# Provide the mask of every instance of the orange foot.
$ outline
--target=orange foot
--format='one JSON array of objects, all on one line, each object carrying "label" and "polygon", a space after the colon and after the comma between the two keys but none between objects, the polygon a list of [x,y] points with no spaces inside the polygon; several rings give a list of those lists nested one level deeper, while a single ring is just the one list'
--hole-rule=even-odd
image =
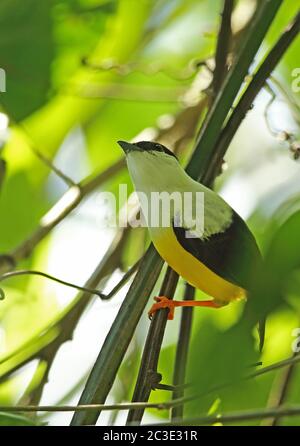
[{"label": "orange foot", "polygon": [[180,301],[172,300],[164,296],[160,296],[153,299],[157,302],[153,304],[148,314],[148,315],[151,320],[153,316],[157,310],[167,308],[169,309],[168,318],[169,320],[173,320],[174,318],[175,307],[188,307],[199,306],[204,307],[219,308],[223,305],[218,304],[212,300],[200,301],[195,301],[191,300],[185,301]]}]

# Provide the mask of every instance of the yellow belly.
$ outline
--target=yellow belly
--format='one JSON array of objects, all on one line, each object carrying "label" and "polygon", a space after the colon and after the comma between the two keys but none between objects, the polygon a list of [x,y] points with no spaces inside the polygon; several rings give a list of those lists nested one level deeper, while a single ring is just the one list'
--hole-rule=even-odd
[{"label": "yellow belly", "polygon": [[229,301],[245,297],[245,290],[227,281],[216,274],[183,248],[177,240],[172,228],[167,228],[153,229],[150,231],[153,242],[157,250],[161,256],[167,263],[173,269],[189,283],[212,297],[219,303],[228,303]]}]

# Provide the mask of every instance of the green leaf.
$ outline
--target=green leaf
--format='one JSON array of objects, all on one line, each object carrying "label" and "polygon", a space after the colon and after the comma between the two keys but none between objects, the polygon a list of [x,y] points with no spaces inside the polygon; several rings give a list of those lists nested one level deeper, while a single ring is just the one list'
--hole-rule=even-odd
[{"label": "green leaf", "polygon": [[[232,327],[225,331],[223,331],[209,320],[205,321],[195,334],[191,344],[191,351],[187,382],[192,382],[194,385],[191,390],[192,394],[203,396],[188,404],[187,409],[187,413],[194,416],[208,411],[211,406],[220,395],[219,388],[227,384],[231,384],[231,391],[234,391],[236,385],[239,385],[240,380],[249,368],[249,366],[257,361],[258,355],[255,349],[255,341],[248,323],[247,319],[243,318]],[[205,342],[205,339],[210,341]]]},{"label": "green leaf", "polygon": [[53,46],[51,16],[52,0],[26,0],[2,0],[0,4],[0,60],[1,66],[6,72],[6,93],[1,95],[1,100],[8,112],[17,120],[23,119],[44,104],[47,98],[47,94],[50,84],[50,71],[53,54]]},{"label": "green leaf", "polygon": [[273,270],[275,274],[280,273],[281,277],[300,266],[300,240],[299,236],[300,220],[300,210],[297,211],[287,219],[278,230],[273,239],[266,255],[266,261],[269,266],[269,268]]},{"label": "green leaf", "polygon": [[22,416],[4,412],[0,412],[0,426],[36,426],[37,424],[35,421],[28,418]]},{"label": "green leaf", "polygon": [[300,241],[299,237],[300,219],[300,209],[288,218],[277,230],[271,240],[268,248],[265,254],[265,262],[264,269],[258,278],[254,287],[253,298],[247,302],[247,306],[251,313],[258,315],[269,313],[277,308],[283,301],[286,296],[286,287],[290,280],[290,274],[300,268]]}]

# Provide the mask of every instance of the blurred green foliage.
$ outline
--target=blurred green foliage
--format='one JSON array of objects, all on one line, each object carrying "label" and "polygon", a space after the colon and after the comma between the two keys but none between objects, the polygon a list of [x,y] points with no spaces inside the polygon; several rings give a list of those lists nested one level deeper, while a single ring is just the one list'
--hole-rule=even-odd
[{"label": "blurred green foliage", "polygon": [[34,426],[38,425],[34,421],[24,417],[17,415],[8,414],[1,411],[0,416],[0,426]]},{"label": "blurred green foliage", "polygon": [[[215,50],[222,1],[174,0],[2,0],[0,6],[0,67],[6,70],[7,92],[1,93],[0,126],[1,156],[7,163],[5,176],[0,172],[0,249],[2,254],[12,255],[37,228],[42,217],[68,188],[36,154],[37,150],[74,180],[104,171],[122,157],[115,141],[134,138],[142,132],[143,138],[151,137],[154,130],[175,146],[178,128],[168,134],[168,126],[187,104],[182,98],[182,91],[197,91],[189,105],[199,102],[199,92],[209,75],[204,68],[191,69],[193,61],[206,60],[210,63]],[[253,307],[255,313],[269,312],[265,347],[262,356],[263,366],[291,356],[292,330],[299,326],[300,262],[299,163],[293,160],[287,142],[281,143],[268,131],[262,111],[268,99],[263,91],[232,144],[226,159],[229,169],[218,179],[217,188],[234,203],[241,204],[241,195],[249,192],[249,205],[245,213],[265,256],[265,269],[258,281]],[[259,359],[255,327],[241,322],[245,304],[239,301],[217,312],[206,309],[195,311],[188,374],[202,397],[186,406],[185,416],[194,416],[213,411],[217,412],[266,407],[276,377],[282,372],[273,372],[245,382],[239,380],[247,368]],[[47,375],[43,362],[40,370],[33,360],[38,351],[57,339],[62,329],[56,322],[75,305],[74,294],[66,298],[64,288],[51,286],[39,278],[13,278],[3,286],[7,298],[0,302],[0,404],[39,403],[35,391]],[[103,257],[111,234],[99,227],[99,220],[108,209],[99,208],[95,191],[83,203],[27,255],[22,255],[17,267],[50,270],[75,282],[87,280],[96,265]],[[130,400],[148,323],[144,315],[120,372],[111,396],[118,402]],[[121,297],[117,296],[116,303],[103,304],[99,318],[92,327],[105,326],[96,337],[89,333],[70,360],[63,357],[58,366],[58,375],[73,374],[75,359],[87,350],[92,352],[84,371],[90,368],[107,330],[106,319],[112,320]],[[149,242],[146,230],[138,229],[130,233],[108,286],[139,258]],[[291,70],[300,66],[299,36],[286,53],[274,75],[299,107],[299,95],[291,90]],[[277,39],[300,7],[294,0],[285,0],[261,49],[262,55]],[[172,383],[177,327],[177,320],[168,326],[165,345],[161,353],[159,368],[165,382]],[[279,93],[276,103],[280,110],[274,113],[274,132],[292,131],[299,140],[299,129],[294,119],[280,120],[290,105]],[[119,183],[125,183],[133,191],[127,172],[124,167],[95,190],[118,192]],[[235,24],[237,33],[255,5],[253,0],[239,0],[236,9]],[[0,413],[0,425],[28,425],[36,422],[20,416]],[[300,388],[297,368],[286,401],[299,404]],[[63,379],[56,381],[60,401],[71,389]],[[157,390],[151,394],[151,401],[163,401],[169,398],[164,391]],[[185,160],[191,148],[191,137],[179,150],[181,159]],[[228,381],[231,385],[219,391],[206,392]],[[10,119],[9,133],[2,124],[5,114]],[[169,414],[152,410],[148,414],[166,418]],[[87,252],[82,255],[80,242],[86,237]],[[282,424],[299,423],[300,418],[284,419]],[[93,308],[85,306],[85,317],[92,317]],[[54,401],[45,388],[45,401]],[[181,283],[176,293],[179,299],[184,287]],[[79,381],[83,374],[78,373],[74,379]]]}]

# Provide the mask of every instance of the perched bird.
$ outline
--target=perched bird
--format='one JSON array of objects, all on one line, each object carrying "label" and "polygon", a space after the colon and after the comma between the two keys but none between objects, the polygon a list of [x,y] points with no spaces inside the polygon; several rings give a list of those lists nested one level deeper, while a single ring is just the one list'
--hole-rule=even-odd
[{"label": "perched bird", "polygon": [[[130,175],[140,199],[141,208],[149,229],[151,238],[158,252],[168,265],[190,284],[208,294],[213,299],[202,301],[179,301],[171,300],[166,296],[158,296],[149,313],[151,317],[159,308],[169,308],[168,319],[173,319],[175,306],[203,306],[217,308],[227,305],[231,301],[245,297],[257,270],[261,267],[262,258],[254,237],[244,221],[222,198],[213,191],[191,178],[181,166],[176,156],[166,147],[158,143],[145,141],[134,143],[119,141],[118,143],[125,152]],[[159,199],[165,193],[172,197],[178,196],[183,200],[174,200],[173,206],[168,206],[164,213],[157,219],[158,208],[152,209],[155,197]],[[202,218],[202,214],[196,215],[200,208],[199,199],[203,204],[203,224],[199,226],[197,219]],[[184,200],[188,192],[190,200]]]}]

